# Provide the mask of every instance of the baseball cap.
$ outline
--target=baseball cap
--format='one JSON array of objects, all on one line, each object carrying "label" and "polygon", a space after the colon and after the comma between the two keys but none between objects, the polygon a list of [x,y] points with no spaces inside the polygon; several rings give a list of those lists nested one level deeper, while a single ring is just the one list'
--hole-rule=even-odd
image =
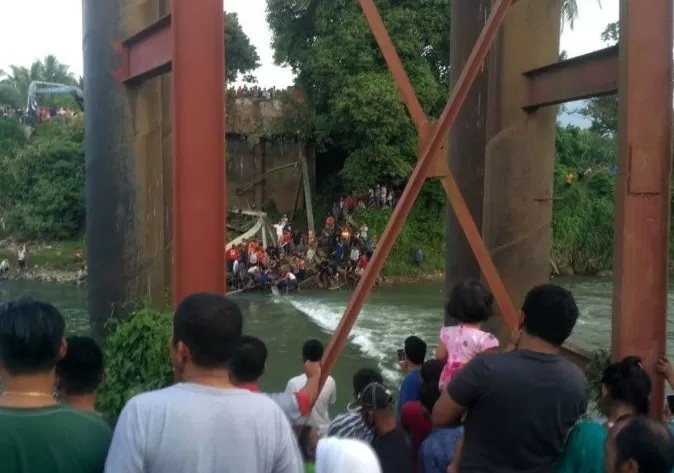
[{"label": "baseball cap", "polygon": [[386,410],[393,406],[395,403],[391,390],[382,384],[375,382],[373,382],[364,387],[355,400],[347,405],[347,410],[350,412],[358,412],[364,409],[373,411]]}]

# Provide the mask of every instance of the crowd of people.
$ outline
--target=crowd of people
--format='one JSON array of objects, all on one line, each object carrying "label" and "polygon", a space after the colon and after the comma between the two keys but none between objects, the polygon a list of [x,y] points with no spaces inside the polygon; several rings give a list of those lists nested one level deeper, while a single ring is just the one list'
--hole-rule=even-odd
[{"label": "crowd of people", "polygon": [[249,98],[261,100],[273,100],[277,95],[280,91],[274,87],[268,88],[262,88],[256,85],[249,87],[246,85],[237,87],[236,89],[231,88],[230,90],[234,93],[236,98]]},{"label": "crowd of people", "polygon": [[[377,245],[377,236],[370,234],[367,222],[357,222],[352,218],[355,209],[370,207],[394,207],[397,203],[400,193],[391,186],[377,185],[364,194],[353,194],[342,196],[335,200],[318,238],[309,233],[304,233],[290,224],[287,215],[283,215],[280,221],[274,225],[276,231],[275,240],[265,242],[256,237],[250,238],[228,248],[226,254],[229,287],[241,291],[277,289],[282,292],[291,292],[299,290],[302,284],[311,283],[312,287],[323,289],[335,289],[347,284],[355,285],[363,274]],[[415,254],[411,255],[418,266],[423,263],[422,249],[416,249]]]},{"label": "crowd of people", "polygon": [[[353,375],[353,399],[342,413],[331,419],[329,407],[336,402],[336,381],[329,376],[321,390],[323,344],[311,339],[302,345],[303,373],[288,381],[285,392],[261,394],[258,383],[265,371],[268,352],[264,341],[244,333],[244,316],[232,298],[202,293],[186,297],[175,310],[170,354],[175,384],[131,397],[117,419],[95,411],[96,391],[107,375],[103,355],[95,340],[85,337],[64,337],[65,321],[57,309],[48,303],[30,299],[13,300],[0,306],[0,459],[3,473],[200,473],[233,472],[268,473],[413,473],[494,472],[670,473],[674,465],[674,439],[665,422],[648,417],[652,384],[638,357],[630,356],[607,367],[601,380],[601,419],[580,420],[588,405],[587,382],[581,370],[559,355],[560,346],[570,336],[579,314],[572,294],[560,287],[548,284],[532,288],[524,301],[520,326],[506,348],[480,327],[493,314],[493,297],[479,281],[464,281],[453,288],[445,311],[459,323],[440,328],[435,355],[427,357],[427,343],[415,335],[407,338],[398,358],[405,373],[398,401],[377,370],[362,368]],[[671,387],[674,371],[664,357],[657,366]]]},{"label": "crowd of people", "polygon": [[[37,108],[35,118],[38,123],[46,123],[56,119],[64,122],[76,116],[77,112],[68,108],[52,106],[50,107],[43,107],[41,106]],[[20,108],[14,108],[2,106],[0,104],[0,118],[13,118],[19,120],[23,120],[26,116],[26,112]]]}]

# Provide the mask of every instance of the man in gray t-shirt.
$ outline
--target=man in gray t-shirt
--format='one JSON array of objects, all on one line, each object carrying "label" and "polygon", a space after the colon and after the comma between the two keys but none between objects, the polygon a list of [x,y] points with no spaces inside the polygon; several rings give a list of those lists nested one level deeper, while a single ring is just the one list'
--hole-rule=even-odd
[{"label": "man in gray t-shirt", "polygon": [[105,473],[303,473],[303,463],[294,433],[283,411],[273,400],[265,395],[238,388],[230,381],[229,362],[242,337],[243,318],[235,302],[221,295],[200,293],[188,296],[179,304],[174,315],[171,357],[177,384],[168,388],[141,394],[131,399],[123,409],[117,424],[105,466]]},{"label": "man in gray t-shirt", "polygon": [[285,415],[276,403],[265,395],[237,389],[221,389],[190,383],[182,383],[165,389],[142,394],[131,399],[122,412],[116,428],[106,464],[106,473],[207,473],[215,472],[234,473],[302,473],[303,463],[293,432]]}]

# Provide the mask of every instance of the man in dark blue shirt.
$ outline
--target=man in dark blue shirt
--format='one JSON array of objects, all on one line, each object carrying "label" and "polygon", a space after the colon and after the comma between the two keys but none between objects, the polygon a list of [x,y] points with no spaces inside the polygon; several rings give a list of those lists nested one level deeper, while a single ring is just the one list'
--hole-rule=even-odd
[{"label": "man in dark blue shirt", "polygon": [[403,404],[407,402],[419,400],[420,370],[425,359],[427,347],[426,343],[420,338],[416,336],[409,336],[404,343],[404,347],[405,359],[400,361],[401,367],[406,374],[400,389],[400,397],[398,405],[398,414],[400,414],[400,410]]}]

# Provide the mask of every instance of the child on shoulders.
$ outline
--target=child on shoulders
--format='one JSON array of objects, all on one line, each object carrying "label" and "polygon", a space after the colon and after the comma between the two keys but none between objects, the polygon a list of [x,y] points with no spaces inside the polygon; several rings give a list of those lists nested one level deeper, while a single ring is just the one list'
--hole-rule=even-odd
[{"label": "child on shoulders", "polygon": [[439,383],[440,390],[444,389],[459,370],[479,353],[498,350],[499,342],[495,336],[482,330],[481,326],[493,313],[494,298],[487,288],[480,282],[475,280],[466,280],[455,285],[452,289],[449,301],[446,306],[447,315],[458,321],[457,325],[443,327],[440,332],[440,343],[436,351],[436,358],[445,362]]}]

